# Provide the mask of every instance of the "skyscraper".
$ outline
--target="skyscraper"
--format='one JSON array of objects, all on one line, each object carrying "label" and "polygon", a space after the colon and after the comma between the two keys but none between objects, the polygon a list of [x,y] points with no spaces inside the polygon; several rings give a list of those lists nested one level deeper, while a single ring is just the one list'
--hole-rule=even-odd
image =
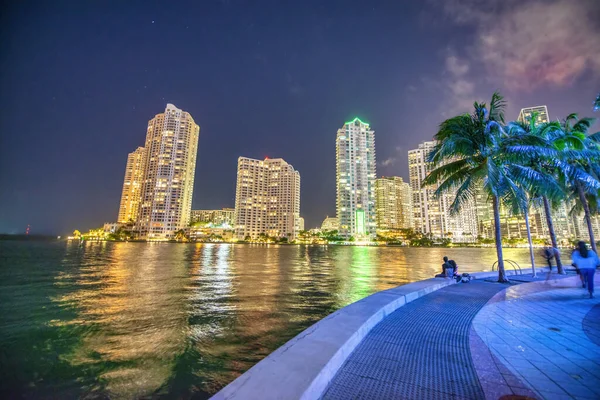
[{"label": "skyscraper", "polygon": [[376,215],[377,229],[407,229],[413,227],[413,217],[412,190],[409,184],[404,182],[401,177],[382,177],[375,180],[376,202]]},{"label": "skyscraper", "polygon": [[538,106],[525,108],[521,109],[520,114],[519,112],[518,120],[522,122],[528,122],[531,117],[534,111],[538,113],[537,119],[537,123],[544,123],[549,122],[549,118],[548,113],[547,106]]},{"label": "skyscraper", "polygon": [[346,238],[366,239],[374,236],[376,232],[375,201],[376,156],[375,149],[375,137],[374,132],[367,123],[357,118],[345,123],[343,127],[337,131],[336,148],[336,173],[337,199],[336,203],[337,215],[340,224],[339,235]]},{"label": "skyscraper", "polygon": [[200,128],[194,121],[191,115],[171,104],[167,104],[165,111],[151,119],[148,124],[145,147],[146,151],[144,174],[138,223],[141,238],[145,238],[149,240],[166,240],[174,237],[175,232],[186,227],[189,223],[192,200],[199,134]]},{"label": "skyscraper", "polygon": [[474,241],[478,233],[477,220],[477,211],[475,205],[475,196],[472,200],[472,204],[464,207],[455,215],[450,215],[450,208],[455,197],[455,192],[451,191],[436,197],[434,193],[438,185],[423,187],[423,182],[428,174],[433,170],[433,165],[427,161],[429,153],[434,149],[436,141],[429,141],[419,144],[418,148],[408,152],[410,185],[413,193],[413,205],[415,230],[435,238],[448,238],[457,242],[469,242]]},{"label": "skyscraper", "polygon": [[290,241],[296,238],[299,228],[300,208],[300,174],[289,164],[282,159],[273,159],[257,160],[244,157],[240,157],[238,161],[235,212],[235,234],[238,240],[242,240],[248,237],[255,239],[261,234],[277,237],[287,237]]},{"label": "skyscraper", "polygon": [[130,221],[137,221],[138,217],[140,198],[144,174],[145,147],[139,147],[133,152],[128,154],[120,205],[117,222],[122,223],[127,223]]}]

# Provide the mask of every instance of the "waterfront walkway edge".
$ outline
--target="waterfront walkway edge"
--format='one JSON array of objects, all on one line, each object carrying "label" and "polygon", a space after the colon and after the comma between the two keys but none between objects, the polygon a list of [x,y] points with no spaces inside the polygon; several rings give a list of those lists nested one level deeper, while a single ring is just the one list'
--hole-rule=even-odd
[{"label": "waterfront walkway edge", "polygon": [[[454,279],[440,278],[433,278],[400,286],[372,294],[329,315],[300,333],[247,371],[213,396],[214,400],[237,399],[278,399],[285,398],[308,399],[317,399],[321,397],[336,374],[355,348],[372,329],[387,316],[406,304],[430,293],[455,283]],[[497,276],[498,272],[479,272],[470,275],[476,279],[485,279]],[[506,271],[508,275],[521,274],[516,271]],[[545,268],[539,268],[537,272],[544,272]]]}]

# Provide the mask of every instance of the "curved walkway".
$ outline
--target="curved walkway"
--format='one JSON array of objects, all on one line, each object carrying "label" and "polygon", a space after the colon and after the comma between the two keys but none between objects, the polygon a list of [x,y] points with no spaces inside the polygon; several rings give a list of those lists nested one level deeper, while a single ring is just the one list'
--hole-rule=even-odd
[{"label": "curved walkway", "polygon": [[590,340],[597,345],[600,346],[600,304],[598,304],[587,314],[582,323],[584,331]]},{"label": "curved walkway", "polygon": [[[563,279],[559,287],[549,287],[537,284],[515,286],[495,296],[478,314],[473,322],[473,328],[495,358],[511,373],[535,392],[536,397],[547,399],[600,399],[600,346],[591,338],[599,338],[600,331],[597,318],[600,304],[600,299],[589,299],[585,290],[581,288],[578,277]],[[505,377],[508,386],[522,387],[523,384]],[[600,281],[600,277],[596,274],[596,281]]]},{"label": "curved walkway", "polygon": [[351,355],[332,382],[323,399],[438,399],[442,398],[471,399],[485,398],[469,353],[469,332],[471,321],[488,300],[507,286],[501,284],[475,281],[469,284],[462,284],[446,287],[404,306],[386,318],[372,330]]},{"label": "curved walkway", "polygon": [[[585,291],[577,286],[578,277],[572,276],[558,281],[528,283],[510,286],[480,281],[446,287],[414,301],[391,314],[374,328],[356,348],[333,379],[324,395],[323,399],[498,399],[505,395],[519,395],[535,398],[557,399],[562,398],[600,398],[600,360],[600,348],[589,339],[583,331],[587,315],[599,301],[584,298]],[[592,320],[588,325],[590,334],[600,336]]]}]

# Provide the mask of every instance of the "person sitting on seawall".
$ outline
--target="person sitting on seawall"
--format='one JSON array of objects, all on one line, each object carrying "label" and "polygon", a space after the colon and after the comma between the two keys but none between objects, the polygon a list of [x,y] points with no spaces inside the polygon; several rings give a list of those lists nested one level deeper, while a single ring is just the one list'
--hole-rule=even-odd
[{"label": "person sitting on seawall", "polygon": [[[448,277],[457,276],[458,274],[458,268],[456,262],[453,260],[449,260],[447,256],[444,256],[443,259],[444,263],[442,265],[442,273],[435,276],[438,277]],[[452,268],[452,271],[449,275],[447,271]]]},{"label": "person sitting on seawall", "polygon": [[596,268],[599,264],[599,259],[595,252],[587,247],[586,243],[582,241],[578,241],[577,249],[572,253],[572,262],[579,270],[585,285],[586,280],[587,282],[587,288],[589,292],[590,298],[594,298],[594,276]]}]

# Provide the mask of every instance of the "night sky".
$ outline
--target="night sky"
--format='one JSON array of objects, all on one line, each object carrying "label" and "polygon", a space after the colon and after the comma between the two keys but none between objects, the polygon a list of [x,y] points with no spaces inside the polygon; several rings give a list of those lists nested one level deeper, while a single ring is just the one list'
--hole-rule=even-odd
[{"label": "night sky", "polygon": [[237,157],[282,157],[301,173],[301,212],[308,228],[319,226],[325,215],[335,215],[335,139],[337,129],[356,115],[370,123],[376,133],[377,175],[398,175],[408,179],[407,151],[433,136],[441,120],[470,109],[473,100],[487,101],[496,88],[508,99],[507,117],[515,120],[521,107],[546,104],[553,119],[575,112],[592,117],[592,103],[600,89],[600,0],[397,1],[207,1],[181,2],[177,1],[51,2],[22,1],[2,2],[0,28],[0,232],[22,233],[30,223],[32,233],[68,233],[77,228],[83,231],[116,220],[127,154],[144,143],[147,121],[171,103],[189,112],[201,127],[193,209],[234,207]]}]

